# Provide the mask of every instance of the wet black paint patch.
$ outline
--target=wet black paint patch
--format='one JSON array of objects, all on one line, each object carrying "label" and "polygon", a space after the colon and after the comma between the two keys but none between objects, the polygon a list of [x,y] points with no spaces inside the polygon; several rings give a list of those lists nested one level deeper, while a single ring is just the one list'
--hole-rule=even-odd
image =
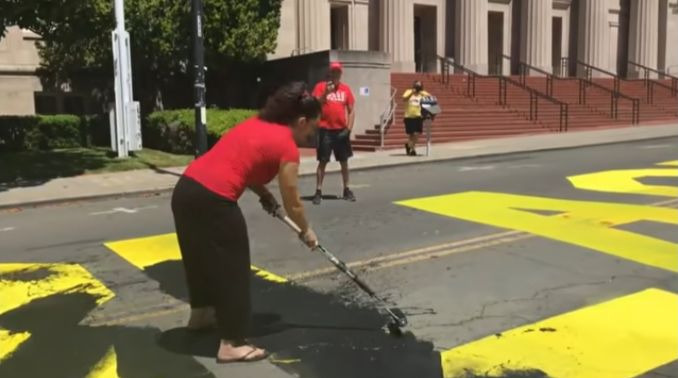
[{"label": "wet black paint patch", "polygon": [[471,370],[468,370],[460,375],[455,376],[455,378],[550,378],[545,372],[537,369],[522,369],[518,370],[514,369],[501,369],[499,374],[494,374],[479,372],[475,372]]},{"label": "wet black paint patch", "polygon": [[[401,338],[388,335],[382,328],[389,319],[373,307],[348,303],[333,295],[319,293],[298,285],[273,283],[252,275],[253,320],[250,340],[257,345],[264,347],[273,353],[271,361],[290,374],[304,378],[324,377],[331,378],[361,377],[368,378],[388,377],[393,378],[441,378],[442,374],[439,353],[433,350],[432,343],[416,339],[412,334],[407,332]],[[214,357],[218,346],[218,336],[214,333],[201,334],[191,333],[182,328],[165,332],[159,339],[159,344],[175,353]],[[148,275],[160,282],[160,288],[179,299],[186,300],[187,294],[181,262],[165,262],[146,269]]]},{"label": "wet black paint patch", "polygon": [[64,378],[85,377],[98,362],[104,357],[111,346],[115,348],[119,376],[126,378],[169,377],[183,378],[194,377],[214,377],[211,373],[191,357],[174,355],[156,346],[156,339],[160,331],[153,328],[135,328],[118,326],[110,327],[94,327],[77,325],[88,313],[96,307],[96,297],[83,293],[54,295],[34,301],[0,316],[0,327],[15,332],[30,332],[31,336],[7,359],[0,362],[0,377],[35,377]]},{"label": "wet black paint patch", "polygon": [[43,268],[33,269],[33,268],[18,270],[11,271],[6,273],[0,274],[0,279],[4,280],[13,281],[21,281],[25,282],[45,279],[53,274],[53,273],[49,268],[45,267]]}]

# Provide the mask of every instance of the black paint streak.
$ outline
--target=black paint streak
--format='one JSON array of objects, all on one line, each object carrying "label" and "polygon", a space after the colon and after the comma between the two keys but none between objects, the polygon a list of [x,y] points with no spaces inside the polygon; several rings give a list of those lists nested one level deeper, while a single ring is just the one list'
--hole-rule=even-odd
[{"label": "black paint streak", "polygon": [[539,329],[540,332],[555,332],[558,331],[554,328],[548,327],[544,327]]},{"label": "black paint streak", "polygon": [[77,325],[88,313],[96,307],[96,298],[88,294],[76,293],[74,294],[60,294],[37,300],[0,316],[0,327],[10,330],[12,333],[29,331],[31,335],[9,358],[0,363],[0,377],[39,377],[62,378],[84,377],[106,354],[110,346],[114,346],[117,357],[118,372],[121,377],[130,378],[169,377],[183,378],[194,377],[214,377],[211,373],[191,357],[177,356],[157,347],[155,340],[160,331],[154,328],[108,327],[94,327]]},{"label": "black paint streak", "polygon": [[35,270],[31,269],[27,269],[14,271],[8,273],[0,274],[0,279],[12,281],[19,281],[26,282],[45,279],[53,274],[51,270],[47,268],[40,268]]},{"label": "black paint streak", "polygon": [[[252,275],[253,321],[250,340],[274,353],[272,361],[285,371],[302,378],[343,378],[348,377],[383,378],[438,378],[442,377],[439,353],[433,350],[432,343],[418,340],[409,332],[400,337],[389,336],[382,328],[388,319],[373,308],[361,305],[346,303],[336,296],[318,293],[304,287],[291,284],[272,283]],[[159,339],[159,344],[175,353],[211,357],[215,356],[218,343],[217,334],[194,334],[180,328],[165,332]],[[148,275],[160,282],[160,288],[179,299],[185,300],[187,296],[181,262],[165,262],[146,269]],[[301,361],[288,363],[275,362],[284,360]]]},{"label": "black paint streak", "polygon": [[454,378],[550,378],[545,372],[537,369],[523,369],[519,370],[513,369],[502,369],[499,374],[492,374],[479,372],[475,372],[470,370],[466,370],[463,374],[457,376]]}]

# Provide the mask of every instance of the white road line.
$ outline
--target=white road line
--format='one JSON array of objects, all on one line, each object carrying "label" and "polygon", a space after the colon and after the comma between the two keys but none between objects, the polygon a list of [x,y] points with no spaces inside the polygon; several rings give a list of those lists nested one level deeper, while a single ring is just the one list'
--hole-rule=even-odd
[{"label": "white road line", "polygon": [[495,165],[486,165],[484,166],[463,166],[458,169],[459,172],[476,171],[487,170],[491,170],[495,169]]},{"label": "white road line", "polygon": [[11,231],[17,229],[14,227],[3,227],[5,228],[0,228],[0,232],[6,232]]},{"label": "white road line", "polygon": [[537,168],[543,166],[540,164],[518,164],[516,165],[512,165],[508,166],[509,169],[513,169],[532,168]]},{"label": "white road line", "polygon": [[151,209],[157,208],[159,206],[152,205],[151,206],[147,206],[143,207],[133,208],[117,207],[110,210],[90,213],[89,215],[94,215],[92,216],[101,215],[105,215],[119,213],[131,214],[135,214],[141,211]]},{"label": "white road line", "polygon": [[657,145],[652,145],[640,146],[637,148],[644,149],[659,149],[670,148],[674,146],[670,144],[655,144]]}]

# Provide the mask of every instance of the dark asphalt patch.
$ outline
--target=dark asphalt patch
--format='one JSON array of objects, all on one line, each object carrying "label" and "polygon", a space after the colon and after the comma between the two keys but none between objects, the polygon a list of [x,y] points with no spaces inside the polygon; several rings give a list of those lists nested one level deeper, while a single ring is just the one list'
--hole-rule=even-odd
[{"label": "dark asphalt patch", "polygon": [[[382,329],[388,319],[375,308],[347,303],[334,295],[319,293],[298,285],[273,283],[252,275],[253,320],[250,335],[251,341],[273,353],[271,361],[287,372],[303,378],[323,377],[332,378],[356,377],[425,378],[442,378],[439,352],[434,351],[432,343],[416,339],[412,334],[407,332],[401,337],[390,336]],[[166,331],[158,340],[160,345],[175,353],[208,357],[215,357],[219,338],[215,333],[199,334],[188,332],[183,328]],[[148,275],[160,283],[160,288],[178,299],[187,300],[182,263],[177,261],[159,263],[144,270]]]},{"label": "dark asphalt patch", "polygon": [[77,325],[87,314],[96,307],[96,298],[88,294],[76,293],[55,295],[34,301],[0,316],[0,326],[13,332],[30,332],[30,337],[7,359],[0,364],[0,377],[40,378],[44,377],[59,378],[85,377],[104,356],[112,345],[117,355],[117,371],[121,377],[130,378],[169,377],[183,378],[196,377],[214,377],[211,373],[191,357],[178,356],[157,347],[154,342],[161,331],[153,328],[135,328],[118,326],[106,327],[91,327]]}]

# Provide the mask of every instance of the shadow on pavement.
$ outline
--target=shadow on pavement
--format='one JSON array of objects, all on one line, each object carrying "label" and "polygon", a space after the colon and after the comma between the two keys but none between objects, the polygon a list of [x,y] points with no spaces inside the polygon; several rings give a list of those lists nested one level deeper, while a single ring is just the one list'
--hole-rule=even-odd
[{"label": "shadow on pavement", "polygon": [[[401,337],[390,336],[381,329],[387,320],[376,309],[350,303],[344,303],[336,296],[319,293],[298,285],[273,283],[252,275],[253,315],[250,340],[273,353],[271,361],[287,372],[300,377],[345,377],[438,378],[442,377],[439,353],[433,350],[432,343],[416,339],[411,333],[407,332]],[[164,332],[158,339],[158,344],[170,351],[181,355],[214,357],[218,343],[216,332],[198,333],[187,332],[183,327]],[[186,300],[187,292],[184,283],[183,268],[180,261],[169,261],[147,268],[145,273],[159,282],[162,290],[179,299]]]},{"label": "shadow on pavement", "polygon": [[0,327],[15,332],[30,332],[30,336],[11,356],[0,363],[0,377],[38,377],[63,378],[86,377],[91,370],[106,354],[112,346],[117,356],[117,372],[120,377],[129,378],[170,377],[182,378],[198,376],[203,377],[213,377],[213,375],[192,357],[177,355],[157,347],[156,340],[160,334],[159,329],[116,326],[92,327],[77,325],[88,313],[96,307],[96,298],[87,294],[76,293],[72,294],[60,294],[37,300],[0,316]]}]

